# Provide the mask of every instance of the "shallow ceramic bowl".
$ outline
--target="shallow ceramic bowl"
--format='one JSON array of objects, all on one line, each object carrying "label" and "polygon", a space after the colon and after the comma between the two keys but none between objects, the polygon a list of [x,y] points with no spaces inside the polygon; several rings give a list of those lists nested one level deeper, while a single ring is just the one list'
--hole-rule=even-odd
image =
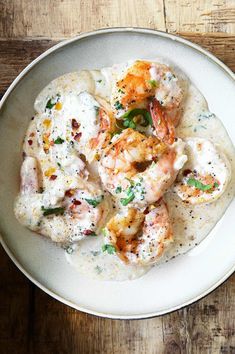
[{"label": "shallow ceramic bowl", "polygon": [[43,54],[28,66],[17,78],[10,87],[1,102],[0,119],[1,162],[0,177],[0,229],[2,236],[2,244],[8,254],[21,271],[38,286],[53,297],[79,310],[106,317],[127,319],[151,317],[169,312],[191,303],[206,295],[220,284],[235,270],[235,248],[234,225],[235,201],[231,204],[220,221],[202,243],[186,254],[151,270],[148,274],[137,280],[122,282],[101,282],[88,279],[80,275],[67,264],[62,250],[45,239],[22,227],[16,220],[13,213],[13,203],[19,187],[19,172],[21,161],[22,140],[30,118],[34,114],[33,105],[35,98],[42,88],[55,78],[65,73],[86,68],[99,68],[130,59],[164,57],[171,60],[181,68],[201,91],[208,101],[210,110],[222,120],[232,140],[235,141],[234,116],[235,88],[235,76],[227,67],[212,55],[196,45],[176,36],[151,30],[126,28],[115,28],[88,33],[68,41],[60,43]]}]

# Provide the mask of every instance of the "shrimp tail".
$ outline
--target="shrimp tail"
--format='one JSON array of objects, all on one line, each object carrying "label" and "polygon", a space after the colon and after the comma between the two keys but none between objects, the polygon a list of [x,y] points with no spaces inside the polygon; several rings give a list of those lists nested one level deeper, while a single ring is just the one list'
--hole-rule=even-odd
[{"label": "shrimp tail", "polygon": [[153,123],[156,133],[157,137],[162,141],[170,145],[174,144],[175,136],[175,128],[173,123],[171,119],[169,118],[156,98],[154,98],[150,104],[150,106],[149,106],[152,119]]}]

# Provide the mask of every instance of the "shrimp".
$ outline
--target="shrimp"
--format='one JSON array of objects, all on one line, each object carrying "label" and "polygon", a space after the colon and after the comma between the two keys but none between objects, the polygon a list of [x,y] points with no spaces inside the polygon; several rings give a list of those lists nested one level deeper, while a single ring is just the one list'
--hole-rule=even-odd
[{"label": "shrimp", "polygon": [[108,109],[103,106],[98,107],[98,112],[99,128],[98,133],[96,137],[93,137],[88,141],[86,149],[87,149],[87,158],[89,162],[92,162],[94,159],[99,160],[101,154],[103,149],[108,145],[112,137],[114,131],[116,130],[115,121],[112,114]]},{"label": "shrimp", "polygon": [[148,137],[132,129],[128,128],[121,133],[105,150],[100,162],[99,169],[99,173],[104,187],[120,202],[122,206],[132,206],[142,208],[146,207],[149,203],[153,203],[160,199],[166,191],[172,185],[178,173],[188,158],[184,154],[184,143],[179,139],[171,146],[166,145],[153,136]]},{"label": "shrimp", "polygon": [[15,203],[15,213],[18,220],[31,229],[45,236],[49,237],[55,242],[66,243],[79,241],[88,236],[95,236],[103,224],[108,211],[108,202],[104,195],[102,190],[95,184],[87,181],[84,181],[78,176],[71,186],[74,188],[68,188],[68,184],[59,183],[60,187],[65,189],[56,194],[57,188],[53,191],[53,186],[48,186],[43,190],[39,177],[41,173],[36,159],[30,157],[26,157],[22,165],[21,172],[21,191]]},{"label": "shrimp", "polygon": [[123,262],[139,265],[150,265],[158,262],[160,258],[173,241],[173,237],[172,228],[166,204],[162,199],[157,205],[149,207],[144,213],[134,208],[123,209],[120,213],[115,215],[107,224],[104,230],[105,238],[105,242],[113,246],[118,256]]},{"label": "shrimp", "polygon": [[115,84],[112,91],[111,104],[115,115],[119,118],[126,114],[125,112],[138,108],[145,108],[152,113],[151,114],[156,136],[160,139],[170,144],[173,144],[175,136],[175,127],[178,123],[180,115],[180,111],[184,95],[183,80],[180,81],[170,67],[163,64],[146,61],[137,60],[132,66],[130,66],[121,78]]},{"label": "shrimp", "polygon": [[[111,138],[113,132],[115,128],[115,122],[109,106],[105,101],[99,98],[96,99],[87,92],[82,92],[77,97],[74,93],[69,94],[65,97],[61,96],[50,100],[44,113],[36,114],[30,125],[25,138],[24,146],[24,150],[27,155],[38,157],[42,160],[49,160],[64,167],[72,157],[76,156],[78,159],[82,155],[89,163],[98,158],[101,150],[106,147]],[[84,169],[81,162],[80,175],[82,176]]]},{"label": "shrimp", "polygon": [[208,203],[213,202],[223,194],[231,178],[231,168],[226,156],[217,150],[213,143],[206,139],[195,137],[185,138],[186,148],[186,152],[188,156],[188,161],[184,168],[177,177],[177,182],[175,185],[174,189],[180,198],[184,201],[191,204]]}]

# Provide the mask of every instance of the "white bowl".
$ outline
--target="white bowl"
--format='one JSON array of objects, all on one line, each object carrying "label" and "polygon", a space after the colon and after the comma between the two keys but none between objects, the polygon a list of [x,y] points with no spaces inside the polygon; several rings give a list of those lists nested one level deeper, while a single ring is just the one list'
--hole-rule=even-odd
[{"label": "white bowl", "polygon": [[1,242],[4,248],[13,261],[24,274],[38,286],[53,297],[79,310],[104,317],[128,319],[133,318],[145,318],[167,313],[198,300],[220,285],[235,270],[235,251],[234,222],[235,202],[231,203],[220,221],[203,242],[185,255],[180,256],[169,262],[153,269],[139,280],[122,282],[102,282],[92,280],[78,274],[66,261],[62,249],[21,226],[14,217],[13,202],[19,188],[19,172],[21,161],[22,140],[29,121],[34,112],[33,105],[36,96],[51,80],[65,73],[78,70],[104,67],[133,58],[146,57],[164,57],[175,62],[201,91],[208,101],[210,110],[221,118],[233,142],[235,139],[234,118],[235,86],[235,76],[225,65],[212,55],[198,46],[178,37],[153,30],[126,28],[115,28],[102,30],[82,35],[54,46],[31,63],[14,81],[2,99],[0,109],[0,135],[2,159],[0,174],[0,229],[2,236]]}]

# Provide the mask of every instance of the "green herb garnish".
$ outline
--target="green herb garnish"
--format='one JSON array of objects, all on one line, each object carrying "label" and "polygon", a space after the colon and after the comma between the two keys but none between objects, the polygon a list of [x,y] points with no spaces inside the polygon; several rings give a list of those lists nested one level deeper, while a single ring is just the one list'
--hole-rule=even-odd
[{"label": "green herb garnish", "polygon": [[100,204],[103,199],[103,196],[99,196],[101,197],[97,197],[96,199],[86,199],[85,197],[86,202],[91,205],[95,208],[96,207]]},{"label": "green herb garnish", "polygon": [[136,129],[136,125],[133,121],[133,120],[128,118],[126,119],[125,119],[123,123],[124,127],[129,128]]},{"label": "green herb garnish", "polygon": [[219,186],[219,185],[216,181],[214,184],[214,188],[218,188]]},{"label": "green herb garnish", "polygon": [[189,178],[187,181],[187,184],[190,186],[192,186],[200,190],[205,191],[209,190],[213,188],[213,185],[209,184],[206,185],[199,181],[193,178]]},{"label": "green herb garnish", "polygon": [[138,182],[136,182],[130,179],[126,178],[129,181],[130,185],[126,190],[126,198],[121,198],[120,201],[123,206],[125,206],[127,205],[136,198],[140,198],[142,201],[144,198],[144,194],[146,194],[142,186],[143,178],[140,178]]},{"label": "green herb garnish", "polygon": [[96,236],[98,235],[94,232],[92,232],[88,235],[91,236]]},{"label": "green herb garnish", "polygon": [[107,251],[108,254],[114,254],[116,252],[116,248],[112,245],[108,244],[104,244],[102,247],[102,251],[105,252]]},{"label": "green herb garnish", "polygon": [[51,109],[55,106],[56,102],[52,102],[52,99],[50,99],[47,101],[46,108],[47,109]]},{"label": "green herb garnish", "polygon": [[121,198],[121,199],[120,201],[123,206],[125,206],[129,204],[130,202],[134,200],[135,196],[134,192],[132,191],[131,190],[128,194],[127,198]]},{"label": "green herb garnish", "polygon": [[102,79],[96,81],[99,83],[103,82],[102,81]]},{"label": "green herb garnish", "polygon": [[148,81],[153,88],[157,87],[157,81],[155,80],[150,80]]},{"label": "green herb garnish", "polygon": [[122,192],[122,188],[123,187],[119,186],[115,189],[115,193],[118,194]]},{"label": "green herb garnish", "polygon": [[58,136],[56,140],[54,140],[54,144],[62,144],[65,140]]},{"label": "green herb garnish", "polygon": [[56,104],[61,96],[60,95],[59,93],[58,95],[57,93],[56,98],[52,98],[47,101],[46,105],[46,109],[47,109],[51,110]]},{"label": "green herb garnish", "polygon": [[145,109],[136,108],[131,110],[130,110],[125,113],[122,118],[124,119],[124,121],[123,125],[128,127],[132,127],[130,126],[130,122],[132,122],[136,125],[133,121],[133,118],[139,115],[141,115],[142,116],[144,121],[139,125],[146,126],[151,125],[153,124],[151,116],[149,112]]},{"label": "green herb garnish", "polygon": [[41,209],[43,212],[43,216],[46,216],[54,214],[57,215],[62,215],[64,213],[65,209],[64,207],[48,208],[44,208],[46,207],[42,206]]},{"label": "green herb garnish", "polygon": [[103,236],[107,237],[108,233],[107,229],[106,228],[102,228],[101,231],[103,235]]},{"label": "green herb garnish", "polygon": [[118,110],[119,110],[124,108],[122,104],[118,101],[116,101],[114,105],[114,107]]},{"label": "green herb garnish", "polygon": [[94,106],[95,112],[96,110],[96,115],[98,115],[100,110],[100,107],[96,106]]}]

